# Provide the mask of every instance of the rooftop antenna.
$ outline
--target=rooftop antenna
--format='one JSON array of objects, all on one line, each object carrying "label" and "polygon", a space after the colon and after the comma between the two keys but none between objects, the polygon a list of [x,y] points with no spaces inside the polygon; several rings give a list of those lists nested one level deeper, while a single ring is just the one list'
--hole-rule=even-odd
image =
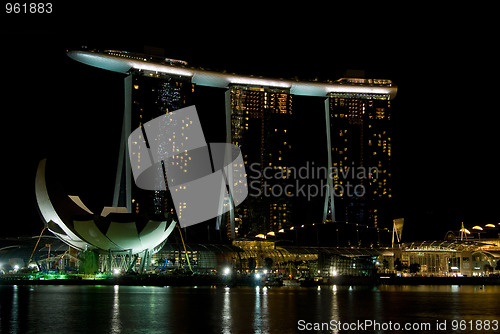
[{"label": "rooftop antenna", "polygon": [[462,221],[460,232],[460,240],[462,241],[464,240],[464,236],[465,236],[465,240],[467,240],[467,234],[471,234],[469,233],[471,232],[464,227],[464,223]]},{"label": "rooftop antenna", "polygon": [[404,218],[393,219],[392,243],[392,248],[394,248],[395,236],[397,241],[399,244],[401,241],[403,225],[404,225]]}]

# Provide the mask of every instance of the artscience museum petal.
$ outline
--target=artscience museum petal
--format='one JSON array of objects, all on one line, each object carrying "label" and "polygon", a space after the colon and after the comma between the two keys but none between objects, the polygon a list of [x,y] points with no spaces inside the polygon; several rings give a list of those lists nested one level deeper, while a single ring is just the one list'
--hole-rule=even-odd
[{"label": "artscience museum petal", "polygon": [[175,226],[176,222],[172,220],[151,218],[128,213],[125,208],[105,207],[100,215],[96,215],[86,207],[78,196],[68,196],[54,183],[50,181],[46,168],[47,160],[42,160],[39,164],[36,177],[36,198],[39,210],[48,230],[68,245],[79,250],[95,250],[103,253],[114,252],[127,252],[131,254],[137,254],[145,252],[155,253],[162,247]]}]

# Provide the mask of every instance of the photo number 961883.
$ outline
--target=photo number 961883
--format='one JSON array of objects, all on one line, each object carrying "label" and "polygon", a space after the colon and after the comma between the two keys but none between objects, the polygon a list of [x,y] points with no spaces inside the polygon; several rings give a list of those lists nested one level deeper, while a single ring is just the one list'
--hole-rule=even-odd
[{"label": "photo number 961883", "polygon": [[41,2],[39,3],[5,3],[5,12],[8,14],[51,14],[53,11],[53,7],[51,2],[45,3]]}]

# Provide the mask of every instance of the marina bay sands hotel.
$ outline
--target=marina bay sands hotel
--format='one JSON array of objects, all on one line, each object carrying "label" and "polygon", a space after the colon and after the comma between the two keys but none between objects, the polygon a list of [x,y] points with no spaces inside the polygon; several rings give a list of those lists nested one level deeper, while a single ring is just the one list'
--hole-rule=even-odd
[{"label": "marina bay sands hotel", "polygon": [[[248,172],[251,165],[284,171],[282,180],[273,179],[272,182],[287,185],[287,173],[296,161],[292,161],[293,139],[300,136],[295,125],[293,100],[295,96],[311,96],[324,99],[324,110],[310,111],[324,114],[326,138],[326,143],[317,143],[325,148],[323,152],[329,168],[335,169],[338,173],[325,173],[325,186],[322,222],[346,222],[374,227],[390,227],[393,217],[389,216],[392,195],[391,138],[391,101],[396,95],[397,87],[388,79],[343,78],[333,82],[301,81],[245,76],[206,70],[189,66],[185,61],[144,54],[113,50],[99,51],[68,51],[68,57],[88,65],[124,74],[124,111],[120,149],[113,201],[113,206],[127,207],[128,212],[161,214],[174,212],[168,193],[162,190],[150,191],[139,189],[133,182],[127,148],[127,139],[131,132],[146,122],[163,114],[194,104],[194,90],[199,86],[225,88],[225,112],[226,142],[239,146]],[[301,222],[294,220],[294,209],[289,196],[254,197],[250,196],[237,208],[228,198],[220,199],[220,205],[230,206],[226,214],[217,217],[217,226],[221,227],[230,239],[247,236],[272,235],[299,226]],[[349,172],[355,168],[376,168],[376,174],[360,178]],[[353,189],[362,184],[363,194],[350,194],[344,186],[349,184]],[[262,179],[264,173],[260,173],[259,188],[273,186]]]}]

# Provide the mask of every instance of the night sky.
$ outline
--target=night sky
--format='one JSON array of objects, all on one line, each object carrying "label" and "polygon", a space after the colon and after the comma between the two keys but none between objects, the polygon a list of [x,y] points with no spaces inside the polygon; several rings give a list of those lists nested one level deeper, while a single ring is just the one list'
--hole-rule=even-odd
[{"label": "night sky", "polygon": [[[348,69],[365,69],[367,77],[392,79],[399,89],[393,104],[393,197],[396,203],[395,216],[406,218],[404,239],[441,239],[449,229],[458,229],[462,220],[469,227],[478,223],[500,223],[499,199],[497,111],[498,107],[496,85],[498,53],[492,20],[486,16],[487,9],[458,8],[427,11],[421,8],[398,10],[322,7],[273,8],[252,3],[241,9],[207,7],[127,8],[117,11],[108,8],[56,6],[52,15],[9,15],[1,13],[1,89],[3,192],[4,228],[0,236],[38,234],[43,226],[37,212],[34,191],[34,179],[38,160],[48,158],[68,193],[77,194],[95,211],[111,203],[123,107],[123,75],[94,68],[75,62],[65,55],[67,49],[76,49],[85,44],[88,48],[142,51],[144,44],[164,48],[166,57],[186,60],[192,65],[238,73],[288,78],[336,80]],[[320,159],[325,150],[324,113],[311,113],[321,100],[306,98],[296,98],[301,145],[305,159]],[[217,124],[212,124],[223,112],[223,95],[216,90],[207,89],[200,93],[208,102],[199,115],[208,141],[223,138]]]}]

